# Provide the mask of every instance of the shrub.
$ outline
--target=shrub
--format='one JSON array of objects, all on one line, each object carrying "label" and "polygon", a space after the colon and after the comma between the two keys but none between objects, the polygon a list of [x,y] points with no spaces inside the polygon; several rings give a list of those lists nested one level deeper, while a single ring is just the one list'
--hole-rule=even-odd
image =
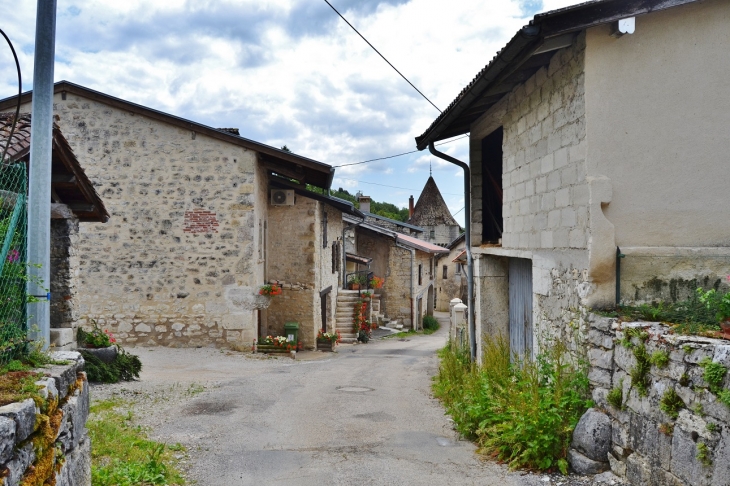
[{"label": "shrub", "polygon": [[434,331],[438,330],[440,326],[438,321],[435,317],[428,315],[427,315],[423,317],[423,329],[426,330]]},{"label": "shrub", "polygon": [[112,363],[107,364],[101,361],[98,357],[82,349],[79,349],[85,361],[85,369],[89,381],[107,383],[115,383],[121,381],[131,381],[139,377],[142,366],[138,356],[128,353],[119,346],[117,355],[115,359]]},{"label": "shrub", "polygon": [[482,366],[470,363],[467,351],[450,345],[440,352],[441,360],[438,374],[434,380],[434,392],[443,402],[461,434],[477,441],[481,451],[509,463],[511,468],[523,468],[567,471],[566,455],[575,425],[590,405],[588,381],[584,366],[571,365],[566,346],[560,341],[546,347],[547,351],[534,361],[511,359],[508,343],[503,338],[485,340]]}]

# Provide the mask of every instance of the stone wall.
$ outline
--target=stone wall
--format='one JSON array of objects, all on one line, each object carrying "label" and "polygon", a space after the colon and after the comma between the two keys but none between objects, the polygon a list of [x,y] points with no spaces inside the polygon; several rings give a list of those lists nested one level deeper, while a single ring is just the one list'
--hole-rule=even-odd
[{"label": "stone wall", "polygon": [[624,256],[621,260],[621,302],[625,304],[637,304],[656,301],[675,302],[692,298],[698,287],[715,288],[726,292],[730,290],[730,282],[727,278],[730,273],[730,248],[724,247],[698,248],[644,247],[621,247],[621,252]]},{"label": "stone wall", "polygon": [[[438,311],[444,312],[448,312],[450,301],[455,298],[461,299],[465,302],[467,297],[466,268],[462,269],[460,264],[452,262],[463,250],[463,245],[460,245],[451,250],[449,254],[440,256],[436,263],[436,268],[434,274],[434,284],[437,290],[436,299],[436,307]],[[443,278],[444,267],[446,267],[447,277]]]},{"label": "stone wall", "polygon": [[65,219],[51,219],[51,280],[50,284],[51,300],[50,306],[51,344],[58,350],[69,348],[75,343],[75,326],[79,317],[77,300],[78,255],[77,253],[79,224],[77,220]]},{"label": "stone wall", "polygon": [[[294,206],[276,206],[269,209],[269,228],[267,266],[267,278],[271,281],[283,282],[283,295],[273,297],[267,312],[267,334],[284,335],[285,322],[298,322],[300,327],[299,337],[303,347],[313,350],[317,332],[322,326],[321,298],[327,298],[332,302],[336,301],[339,278],[339,271],[333,271],[332,252],[333,243],[341,244],[342,234],[342,215],[340,211],[320,202],[298,195]],[[328,304],[326,322],[331,325],[334,321],[334,306]],[[320,292],[332,286],[329,297],[320,297]],[[326,232],[324,227],[326,214]]]},{"label": "stone wall", "polygon": [[3,486],[16,486],[20,484],[55,484],[59,486],[91,486],[91,445],[85,426],[89,411],[89,386],[83,371],[84,360],[77,352],[55,352],[52,357],[57,360],[69,361],[69,365],[55,365],[41,370],[48,376],[36,383],[41,386],[42,404],[41,408],[32,398],[0,407],[0,471]]},{"label": "stone wall", "polygon": [[[602,465],[599,457],[586,461],[585,450],[572,452],[577,464],[597,469],[610,467],[614,473],[625,478],[633,485],[667,486],[672,485],[718,486],[730,484],[730,407],[720,402],[704,377],[703,363],[712,362],[730,368],[730,346],[727,341],[693,336],[672,335],[667,325],[646,322],[620,323],[613,319],[590,315],[590,331],[588,337],[588,355],[591,366],[589,375],[596,407],[606,415],[610,424],[610,450]],[[647,358],[660,353],[666,357],[666,365],[648,364],[645,375],[636,371],[638,363],[645,363]],[[674,391],[677,399],[676,417],[669,414],[661,406]],[[727,391],[730,386],[730,376],[725,375],[719,388]],[[609,393],[620,396],[621,405],[608,403]],[[638,383],[645,379],[646,395],[632,380],[632,372]]]},{"label": "stone wall", "polygon": [[[425,230],[421,233],[417,233],[413,235],[418,238],[433,244],[445,247],[455,239],[460,233],[460,229],[458,225],[448,225],[443,224],[432,226],[425,225],[421,227]],[[431,232],[433,232],[433,237],[431,237]]]},{"label": "stone wall", "polygon": [[233,341],[251,341],[256,335],[255,294],[264,279],[258,225],[266,219],[266,176],[259,166],[256,154],[232,143],[218,140],[76,95],[59,93],[54,96],[54,110],[61,128],[86,172],[103,198],[112,218],[105,224],[81,223],[78,244],[78,276],[75,300],[82,326],[92,319],[113,332],[122,343],[177,345],[221,345]]}]

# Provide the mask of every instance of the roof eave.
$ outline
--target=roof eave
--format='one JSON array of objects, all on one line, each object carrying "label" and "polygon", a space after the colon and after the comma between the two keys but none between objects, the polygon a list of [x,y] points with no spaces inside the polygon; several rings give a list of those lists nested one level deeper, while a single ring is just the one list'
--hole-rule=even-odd
[{"label": "roof eave", "polygon": [[[330,188],[334,177],[335,169],[330,165],[289,152],[221,130],[157,110],[119,98],[64,80],[54,83],[54,93],[68,93],[75,94],[122,109],[135,112],[148,117],[221,140],[245,147],[270,157],[275,161],[295,164],[311,171],[318,176],[312,180],[305,179],[304,182],[326,189]],[[0,111],[4,111],[17,103],[17,95],[0,100]],[[32,99],[32,91],[27,91],[21,94],[21,103],[29,103]]]},{"label": "roof eave", "polygon": [[588,28],[616,21],[620,19],[649,13],[696,2],[699,0],[596,0],[536,15],[529,25],[520,29],[503,50],[498,53],[495,57],[456,98],[422,135],[416,137],[417,150],[424,150],[430,143],[469,132],[468,125],[444,134],[464,112],[489,89],[514,72],[536,52],[544,42],[559,36],[582,31]]}]

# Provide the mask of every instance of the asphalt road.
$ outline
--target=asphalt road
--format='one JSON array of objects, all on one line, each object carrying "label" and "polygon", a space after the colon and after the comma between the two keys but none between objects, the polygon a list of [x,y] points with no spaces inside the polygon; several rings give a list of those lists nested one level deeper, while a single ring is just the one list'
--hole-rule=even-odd
[{"label": "asphalt road", "polygon": [[459,439],[439,402],[430,395],[431,378],[437,371],[436,351],[446,343],[447,331],[445,326],[434,335],[372,341],[365,345],[338,345],[338,353],[301,353],[297,360],[206,349],[133,348],[145,364],[141,382],[92,388],[93,400],[119,394],[133,401],[135,417],[151,429],[151,435],[161,441],[184,444],[188,450],[186,474],[197,485],[480,485],[519,486],[565,484],[541,475],[524,475],[477,456],[473,444]]}]

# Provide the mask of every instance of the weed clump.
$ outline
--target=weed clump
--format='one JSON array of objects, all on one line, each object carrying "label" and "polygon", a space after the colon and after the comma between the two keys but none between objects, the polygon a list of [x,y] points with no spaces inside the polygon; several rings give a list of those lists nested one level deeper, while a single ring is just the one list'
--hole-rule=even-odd
[{"label": "weed clump", "polygon": [[424,332],[429,331],[434,332],[439,329],[439,323],[435,317],[426,314],[423,318],[423,326]]},{"label": "weed clump", "polygon": [[679,396],[674,388],[669,388],[663,395],[660,401],[660,409],[670,417],[673,419],[677,419],[679,415],[679,410],[685,407],[685,404]]},{"label": "weed clump", "polygon": [[509,345],[503,338],[485,340],[482,365],[471,363],[467,351],[451,343],[440,352],[441,362],[433,387],[435,395],[441,399],[455,423],[457,430],[464,436],[476,440],[482,452],[509,463],[510,467],[567,472],[567,452],[575,426],[582,415],[592,404],[589,398],[589,384],[584,364],[572,364],[567,348],[560,342],[553,343],[535,360],[520,360],[510,354]]},{"label": "weed clump", "polygon": [[619,410],[623,409],[623,394],[622,387],[618,386],[610,390],[607,396],[607,400],[610,405]]}]

